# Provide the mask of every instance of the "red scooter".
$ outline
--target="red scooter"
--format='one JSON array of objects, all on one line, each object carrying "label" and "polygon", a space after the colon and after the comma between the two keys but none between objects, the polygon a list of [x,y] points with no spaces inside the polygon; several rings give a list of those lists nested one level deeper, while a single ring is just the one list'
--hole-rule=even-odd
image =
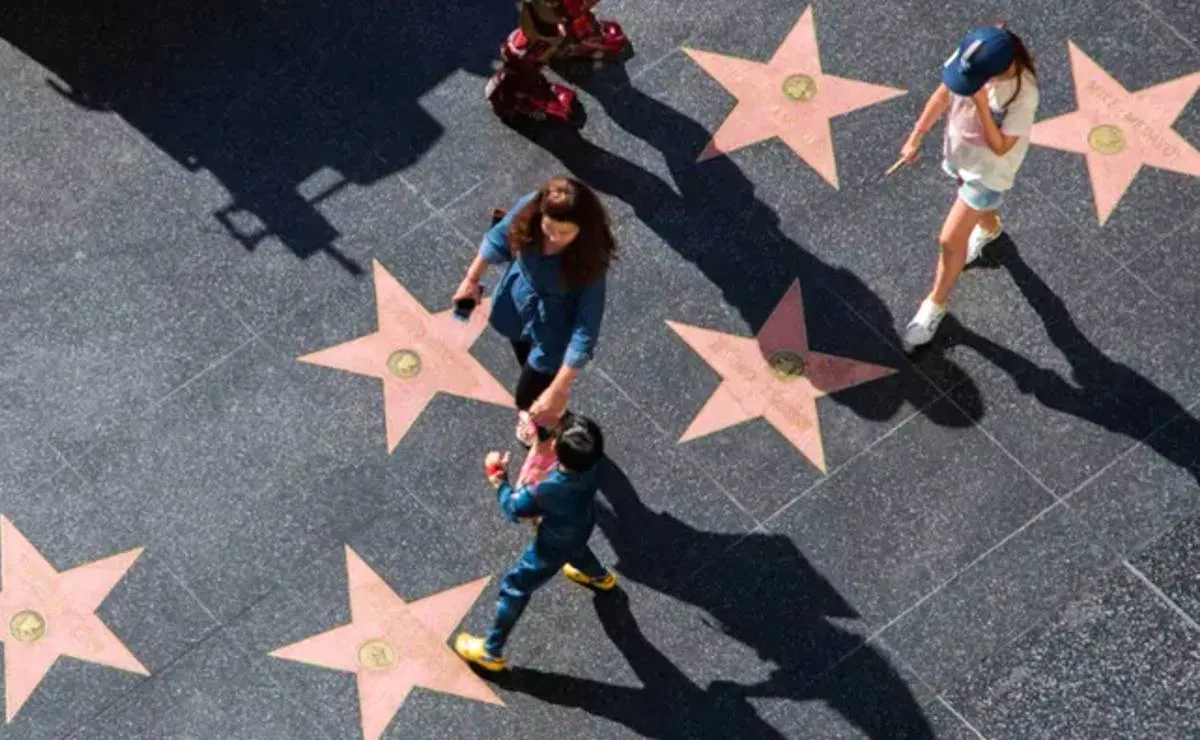
[{"label": "red scooter", "polygon": [[597,0],[523,0],[520,9],[520,23],[501,46],[501,66],[487,83],[485,96],[498,116],[507,123],[514,124],[524,120],[555,123],[576,127],[583,126],[585,115],[573,89],[551,82],[542,73],[546,66],[586,61],[594,67],[621,58],[629,52],[630,46],[618,23],[598,20],[590,10]]}]

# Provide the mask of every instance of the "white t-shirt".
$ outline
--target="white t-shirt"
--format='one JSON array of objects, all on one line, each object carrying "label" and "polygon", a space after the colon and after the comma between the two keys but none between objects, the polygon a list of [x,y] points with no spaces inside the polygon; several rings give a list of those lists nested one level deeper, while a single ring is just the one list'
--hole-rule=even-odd
[{"label": "white t-shirt", "polygon": [[988,97],[993,116],[1002,133],[1020,138],[1005,155],[996,155],[987,144],[982,122],[972,99],[952,93],[944,141],[945,167],[966,182],[975,182],[992,191],[1003,192],[1012,188],[1014,178],[1026,155],[1030,145],[1029,136],[1035,120],[1039,97],[1036,79],[1031,74],[1025,74],[1021,82],[1019,95],[1012,99],[1017,90],[1017,78],[997,81],[989,86]]}]

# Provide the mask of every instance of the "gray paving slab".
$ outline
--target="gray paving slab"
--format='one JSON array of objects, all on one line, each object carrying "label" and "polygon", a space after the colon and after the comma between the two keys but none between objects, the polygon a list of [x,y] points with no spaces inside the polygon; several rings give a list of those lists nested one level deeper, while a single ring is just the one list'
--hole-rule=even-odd
[{"label": "gray paving slab", "polygon": [[[488,575],[494,579],[461,620],[465,630],[488,627],[498,579],[530,536],[503,520],[479,468],[487,449],[516,449],[511,409],[439,394],[389,454],[379,380],[296,362],[299,356],[376,331],[374,259],[431,311],[444,310],[491,214],[560,171],[588,180],[608,205],[623,257],[614,268],[597,360],[578,382],[571,408],[596,417],[609,434],[594,550],[621,577],[621,592],[600,596],[557,578],[536,596],[511,645],[512,671],[490,679],[503,708],[418,688],[395,715],[383,737],[773,738],[1184,737],[1194,733],[1197,514],[1195,268],[1183,255],[1200,227],[1200,180],[1144,166],[1102,227],[1083,156],[1036,145],[1003,211],[1007,233],[964,278],[939,340],[911,358],[899,355],[897,332],[929,284],[937,229],[952,191],[931,147],[920,165],[883,177],[960,34],[998,14],[1010,21],[1039,59],[1043,121],[1077,107],[1067,42],[1074,42],[1131,91],[1200,70],[1195,14],[1178,0],[1043,2],[813,0],[822,71],[907,92],[831,120],[837,187],[776,138],[698,163],[699,154],[737,101],[686,53],[687,48],[766,62],[808,6],[769,1],[604,0],[596,14],[622,22],[635,48],[629,63],[567,77],[590,114],[581,133],[508,128],[495,119],[481,96],[501,42],[517,20],[509,5],[310,1],[218,10],[177,2],[80,8],[15,0],[0,31],[0,275],[0,509],[61,569],[136,546],[147,548],[97,612],[152,673],[146,678],[68,658],[57,662],[3,737],[358,737],[360,704],[353,676],[268,657],[270,650],[348,622],[346,545],[409,601]],[[899,369],[896,375],[818,400],[826,473],[759,419],[682,444],[678,440],[718,383],[716,373],[666,326],[667,319],[750,337],[795,280],[803,287],[811,349]],[[486,330],[470,351],[506,387],[518,374],[506,341]],[[1200,142],[1200,105],[1192,101],[1172,125],[1188,143]]]},{"label": "gray paving slab", "polygon": [[298,709],[294,697],[267,676],[241,648],[234,644],[229,632],[217,632],[158,675],[148,680],[145,689],[112,706],[69,737],[78,739],[157,738],[237,737],[319,740],[335,737],[308,721]]},{"label": "gray paving slab", "polygon": [[257,341],[230,357],[137,421],[99,439],[77,466],[93,487],[94,495],[152,545],[161,548],[185,584],[223,621],[237,614],[273,588],[282,575],[369,522],[394,494],[379,438],[381,421],[370,384],[347,384],[332,373],[325,374],[279,355],[278,351]]},{"label": "gray paving slab", "polygon": [[1108,546],[1123,554],[1135,553],[1159,536],[1195,513],[1200,505],[1200,457],[1194,443],[1197,431],[1196,410],[1194,406],[1118,459],[1067,499],[1068,504]]},{"label": "gray paving slab", "polygon": [[1053,503],[1051,495],[979,430],[942,427],[918,415],[769,522],[770,529],[792,539],[873,628],[878,630],[946,582]]},{"label": "gray paving slab", "polygon": [[1196,713],[1189,703],[1200,677],[1194,657],[1198,633],[1125,567],[1120,567],[1059,611],[1053,621],[1030,630],[1006,650],[993,657],[947,692],[948,699],[987,738],[1057,738],[1170,736],[1185,737],[1196,733]]},{"label": "gray paving slab", "polygon": [[777,702],[766,716],[772,723],[785,729],[785,734],[814,733],[821,737],[853,739],[882,737],[973,740],[978,736],[941,701],[933,696],[919,678],[902,663],[891,658],[888,646],[872,641],[807,688],[805,702]]},{"label": "gray paving slab", "polygon": [[207,289],[213,265],[203,256],[159,247],[156,241],[136,241],[118,250],[97,254],[81,252],[71,259],[6,272],[4,294],[10,318],[2,328],[8,350],[4,360],[6,418],[73,458],[102,435],[135,418],[249,339],[250,333],[233,314],[211,299]]},{"label": "gray paving slab", "polygon": [[1191,260],[1179,259],[1183,246],[1200,243],[1200,217],[1196,217],[1160,245],[1150,249],[1129,264],[1129,270],[1143,280],[1153,292],[1161,296],[1175,308],[1183,320],[1200,310],[1200,297],[1195,289],[1195,274],[1198,268]]},{"label": "gray paving slab", "polygon": [[1191,42],[1193,46],[1200,46],[1200,25],[1190,7],[1184,2],[1180,0],[1147,0],[1145,4],[1162,18],[1165,24],[1170,27],[1173,31]]},{"label": "gray paving slab", "polygon": [[984,428],[1057,494],[1066,496],[1110,463],[1112,459],[1178,416],[1194,401],[1197,385],[1189,369],[1194,341],[1173,310],[1125,272],[1117,272],[1101,287],[1074,303],[1059,299],[1035,271],[1017,258],[1008,267],[1045,322],[1044,333],[1038,330],[1007,349],[966,328],[950,328],[954,340],[982,350],[995,367],[984,374]]},{"label": "gray paving slab", "polygon": [[1131,564],[1147,577],[1170,599],[1177,605],[1195,622],[1200,615],[1200,570],[1197,566],[1197,560],[1200,556],[1198,522],[1193,518],[1182,522],[1131,560]]},{"label": "gray paving slab", "polygon": [[934,691],[948,690],[981,659],[1003,650],[1004,646],[1071,598],[1116,562],[1116,555],[1095,540],[1093,533],[1060,503],[1011,537],[886,628],[881,637],[908,661]]}]

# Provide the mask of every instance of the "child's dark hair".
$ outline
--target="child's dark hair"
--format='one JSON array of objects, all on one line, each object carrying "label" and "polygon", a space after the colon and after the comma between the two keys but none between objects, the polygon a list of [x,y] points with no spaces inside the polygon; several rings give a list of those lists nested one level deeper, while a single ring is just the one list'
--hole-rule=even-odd
[{"label": "child's dark hair", "polygon": [[563,419],[556,434],[555,451],[560,465],[570,471],[579,472],[587,471],[599,462],[604,456],[603,435],[598,425],[592,419],[568,413]]}]

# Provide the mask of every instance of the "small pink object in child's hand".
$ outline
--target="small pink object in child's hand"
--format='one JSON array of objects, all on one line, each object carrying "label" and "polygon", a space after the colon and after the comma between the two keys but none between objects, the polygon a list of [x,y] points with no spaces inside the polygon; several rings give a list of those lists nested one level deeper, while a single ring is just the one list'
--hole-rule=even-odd
[{"label": "small pink object in child's hand", "polygon": [[526,456],[518,477],[518,485],[533,484],[541,481],[554,467],[557,463],[556,457],[552,452],[548,454],[539,454],[532,451]]}]

